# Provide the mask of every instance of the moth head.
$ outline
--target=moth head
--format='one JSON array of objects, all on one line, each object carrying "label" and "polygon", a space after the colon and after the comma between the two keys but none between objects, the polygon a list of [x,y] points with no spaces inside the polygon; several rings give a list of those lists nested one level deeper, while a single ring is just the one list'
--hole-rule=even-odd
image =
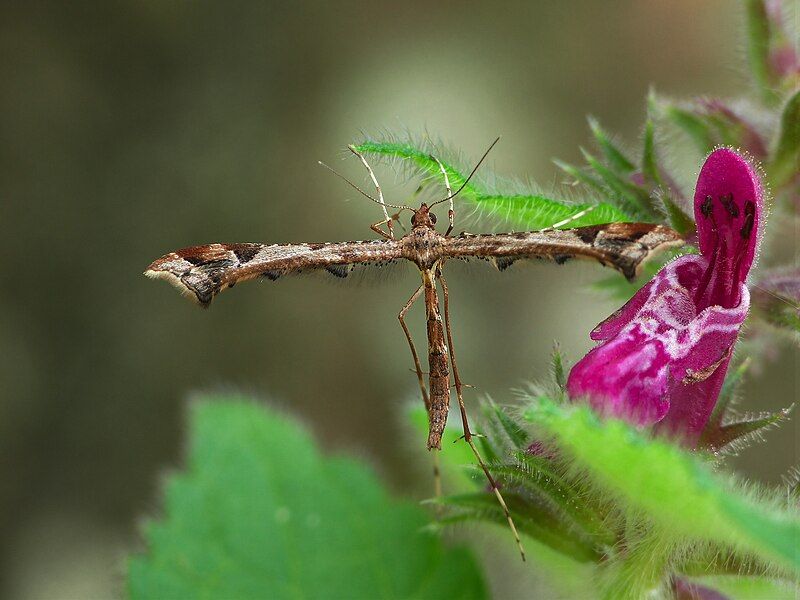
[{"label": "moth head", "polygon": [[436,222],[436,215],[430,211],[430,207],[426,204],[422,203],[419,209],[415,210],[410,222],[413,228],[428,228],[433,229]]}]

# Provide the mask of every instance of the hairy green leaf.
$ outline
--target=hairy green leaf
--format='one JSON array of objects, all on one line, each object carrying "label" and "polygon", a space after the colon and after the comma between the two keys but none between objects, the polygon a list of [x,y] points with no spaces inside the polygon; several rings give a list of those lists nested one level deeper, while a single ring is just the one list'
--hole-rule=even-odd
[{"label": "hairy green leaf", "polygon": [[322,457],[307,432],[294,421],[244,398],[208,398],[193,405],[190,417],[191,434],[190,449],[185,471],[171,476],[166,484],[163,519],[149,522],[145,528],[146,552],[128,561],[128,588],[132,598],[374,598],[485,597],[484,583],[471,557],[463,550],[445,550],[437,537],[421,531],[428,521],[424,511],[414,504],[391,499],[368,468],[351,459]]},{"label": "hairy green leaf", "polygon": [[731,544],[757,556],[773,560],[800,572],[800,557],[796,550],[800,532],[800,519],[784,510],[777,501],[759,498],[736,481],[711,472],[699,458],[665,441],[649,439],[625,423],[617,420],[602,421],[586,406],[560,406],[546,398],[538,398],[526,411],[526,418],[551,437],[560,450],[568,453],[576,462],[576,467],[632,508],[643,512],[655,523],[678,535],[725,544]]},{"label": "hairy green leaf", "polygon": [[539,194],[503,194],[486,190],[475,180],[466,183],[467,175],[445,161],[407,143],[368,140],[354,146],[359,152],[403,160],[410,164],[425,176],[443,181],[443,168],[454,191],[464,186],[458,197],[475,204],[482,212],[508,219],[528,229],[541,229],[565,222],[561,227],[570,228],[619,221],[628,221],[635,220],[632,216],[607,203],[589,204],[572,204],[545,197]]}]

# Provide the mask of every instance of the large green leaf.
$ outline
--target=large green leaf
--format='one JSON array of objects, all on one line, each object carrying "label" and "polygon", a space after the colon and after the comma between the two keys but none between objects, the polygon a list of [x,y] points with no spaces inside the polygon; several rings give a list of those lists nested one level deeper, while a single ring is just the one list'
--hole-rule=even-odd
[{"label": "large green leaf", "polygon": [[166,484],[163,519],[146,524],[146,553],[129,560],[128,587],[132,598],[484,598],[486,589],[471,556],[464,549],[445,550],[437,536],[423,530],[429,519],[419,505],[390,498],[370,470],[352,459],[322,457],[306,430],[290,419],[244,398],[206,398],[192,406],[190,450],[185,471],[170,477]]},{"label": "large green leaf", "polygon": [[750,553],[800,571],[800,554],[797,550],[800,537],[800,520],[782,508],[777,500],[760,497],[739,482],[712,472],[698,457],[664,441],[650,439],[623,422],[615,420],[601,421],[587,406],[560,406],[544,397],[534,401],[525,413],[528,420],[540,427],[544,434],[553,438],[553,443],[576,461],[576,467],[632,508],[643,512],[655,523],[678,536],[732,545]]}]

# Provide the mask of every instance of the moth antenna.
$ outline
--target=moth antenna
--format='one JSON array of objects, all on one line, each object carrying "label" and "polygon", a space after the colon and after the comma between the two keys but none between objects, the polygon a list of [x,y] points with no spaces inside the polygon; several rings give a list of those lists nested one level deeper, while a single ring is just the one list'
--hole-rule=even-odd
[{"label": "moth antenna", "polygon": [[462,191],[472,178],[495,145],[501,140],[499,135],[486,150],[469,175],[456,192],[443,199],[442,199],[431,204],[431,206],[450,200],[456,196]]},{"label": "moth antenna", "polygon": [[354,189],[368,199],[378,204],[383,204],[386,206],[402,210],[406,209],[414,211],[411,207],[383,203],[374,198],[348,179],[343,175],[322,161],[318,161],[318,164],[322,166],[344,181]]}]

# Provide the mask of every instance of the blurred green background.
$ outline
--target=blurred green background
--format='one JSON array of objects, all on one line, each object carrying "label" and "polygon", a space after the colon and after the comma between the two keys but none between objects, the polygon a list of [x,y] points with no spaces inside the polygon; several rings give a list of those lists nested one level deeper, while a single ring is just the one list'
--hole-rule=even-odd
[{"label": "blurred green background", "polygon": [[[0,251],[3,257],[0,293],[0,596],[15,598],[119,596],[125,552],[137,547],[137,523],[157,510],[160,477],[181,460],[185,403],[191,391],[235,388],[253,392],[303,418],[327,447],[365,457],[397,491],[420,499],[430,492],[427,466],[418,467],[404,431],[402,407],[416,395],[409,354],[395,316],[419,280],[411,265],[397,265],[393,277],[355,285],[314,277],[245,286],[222,296],[209,312],[197,309],[164,284],[146,281],[140,274],[151,260],[177,247],[216,241],[301,242],[368,238],[380,211],[315,163],[322,159],[360,183],[364,172],[341,150],[363,132],[427,130],[475,160],[495,135],[504,135],[489,162],[500,175],[532,177],[553,195],[564,193],[551,156],[580,163],[579,145],[589,143],[585,115],[591,113],[635,146],[649,86],[673,95],[739,95],[745,84],[739,5],[730,0],[510,2],[474,4],[412,0],[400,3],[304,2],[3,2],[0,6]],[[557,338],[574,361],[589,348],[588,330],[616,307],[585,287],[605,273],[588,264],[494,271],[453,265],[450,271],[454,333],[462,375],[481,392],[510,403],[510,388],[545,374],[552,340]],[[785,407],[797,397],[798,352],[775,346],[773,363],[747,385],[746,409]],[[735,463],[756,479],[775,483],[797,457],[795,425],[770,434],[770,445],[753,448]],[[409,188],[389,167],[376,168],[388,198],[405,202]],[[408,318],[424,349],[422,319],[418,309]],[[469,230],[503,228],[503,223],[469,220]]]}]

